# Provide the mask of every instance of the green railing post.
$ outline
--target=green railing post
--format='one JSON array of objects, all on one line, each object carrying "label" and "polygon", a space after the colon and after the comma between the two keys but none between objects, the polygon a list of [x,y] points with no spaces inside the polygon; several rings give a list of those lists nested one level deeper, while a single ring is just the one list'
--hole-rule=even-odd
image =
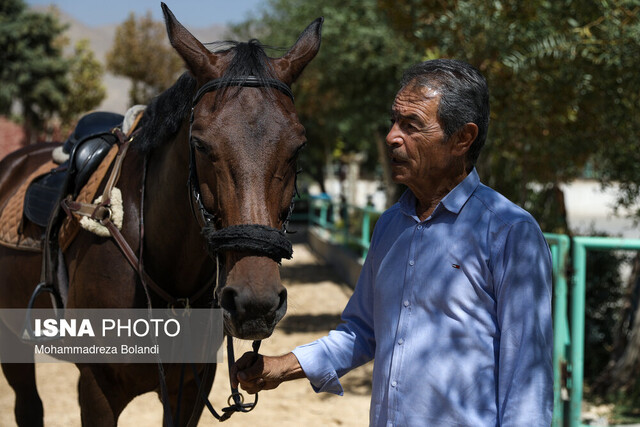
[{"label": "green railing post", "polygon": [[554,381],[554,408],[552,424],[553,427],[562,427],[564,418],[564,403],[562,399],[563,373],[563,368],[567,363],[568,322],[567,311],[567,289],[566,266],[570,244],[570,240],[568,236],[548,233],[544,233],[545,237],[551,248],[553,267],[553,324],[554,334],[553,359]]},{"label": "green railing post", "polygon": [[581,424],[581,417],[583,386],[584,362],[584,341],[586,298],[586,247],[577,240],[579,239],[574,239],[573,256],[573,265],[574,273],[572,285],[571,318],[571,340],[570,363],[570,375],[572,379],[570,394],[570,404],[569,427],[579,427]]},{"label": "green railing post", "polygon": [[328,208],[329,204],[324,201],[320,201],[321,205],[320,210],[320,215],[318,223],[322,228],[326,229],[328,223],[327,219],[328,213]]},{"label": "green railing post", "polygon": [[363,254],[362,256],[363,260],[367,256],[370,243],[370,217],[372,211],[370,207],[363,208],[362,232],[361,235],[361,246],[363,249]]},{"label": "green railing post", "polygon": [[572,289],[571,312],[571,372],[572,386],[570,392],[570,406],[569,427],[581,427],[581,411],[583,392],[585,312],[586,306],[586,262],[587,250],[640,250],[640,240],[616,238],[579,236],[573,238],[573,259],[574,277]]}]

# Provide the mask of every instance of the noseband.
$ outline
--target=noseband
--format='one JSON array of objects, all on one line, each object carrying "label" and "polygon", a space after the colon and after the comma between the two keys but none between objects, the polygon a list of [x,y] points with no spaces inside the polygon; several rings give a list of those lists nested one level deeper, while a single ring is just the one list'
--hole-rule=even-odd
[{"label": "noseband", "polygon": [[[277,89],[294,101],[294,97],[288,85],[276,79],[259,79],[253,75],[229,79],[214,79],[204,84],[197,92],[193,99],[191,111],[189,130],[189,140],[190,160],[188,184],[192,210],[196,218],[205,231],[205,236],[212,252],[235,251],[257,253],[269,257],[278,262],[283,258],[290,259],[293,253],[291,244],[285,236],[285,228],[289,217],[283,222],[283,228],[279,230],[265,225],[253,224],[234,225],[220,229],[215,229],[216,216],[207,210],[203,203],[197,173],[194,146],[191,133],[194,120],[194,110],[197,104],[206,93],[231,86],[259,88],[263,87]],[[291,215],[294,202],[292,198],[289,216]],[[194,202],[197,207],[198,215],[194,207]]]}]

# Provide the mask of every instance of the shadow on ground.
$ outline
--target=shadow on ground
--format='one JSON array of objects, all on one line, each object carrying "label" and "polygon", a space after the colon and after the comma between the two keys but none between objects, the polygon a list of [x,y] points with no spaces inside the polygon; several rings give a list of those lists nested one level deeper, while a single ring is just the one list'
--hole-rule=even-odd
[{"label": "shadow on ground", "polygon": [[288,334],[303,332],[319,332],[328,331],[336,328],[339,323],[341,323],[341,319],[339,314],[318,314],[314,315],[308,314],[288,314],[279,324],[279,329]]},{"label": "shadow on ground", "polygon": [[[343,285],[347,285],[344,282],[331,266],[323,263],[305,262],[296,259],[295,247],[293,257],[296,263],[285,263],[281,268],[280,273],[283,280],[288,281],[293,284],[299,285],[314,284],[327,281],[337,283]],[[287,234],[287,237],[293,245],[300,244],[308,244],[308,234],[307,227],[295,224],[295,233]]]},{"label": "shadow on ground", "polygon": [[311,285],[323,282],[328,282],[343,283],[335,272],[331,268],[326,265],[310,264],[299,264],[288,266],[283,266],[281,269],[281,278],[293,284],[300,285]]}]

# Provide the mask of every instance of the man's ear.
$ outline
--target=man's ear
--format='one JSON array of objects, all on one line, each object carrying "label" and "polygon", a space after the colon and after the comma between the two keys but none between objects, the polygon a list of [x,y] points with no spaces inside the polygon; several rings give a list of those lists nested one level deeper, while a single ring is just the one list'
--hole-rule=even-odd
[{"label": "man's ear", "polygon": [[476,139],[478,135],[478,126],[474,123],[467,123],[455,133],[454,137],[454,141],[452,147],[452,154],[457,156],[461,156],[465,155],[470,148],[473,143]]}]

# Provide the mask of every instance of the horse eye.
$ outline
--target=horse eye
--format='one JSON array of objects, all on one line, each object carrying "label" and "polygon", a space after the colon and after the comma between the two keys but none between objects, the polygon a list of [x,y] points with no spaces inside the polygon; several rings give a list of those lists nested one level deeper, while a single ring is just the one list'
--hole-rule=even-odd
[{"label": "horse eye", "polygon": [[291,158],[291,161],[296,161],[300,153],[306,146],[306,142],[305,142],[298,147]]},{"label": "horse eye", "polygon": [[202,141],[199,140],[195,138],[192,138],[191,143],[195,149],[201,152],[206,152],[206,148],[202,142]]}]

